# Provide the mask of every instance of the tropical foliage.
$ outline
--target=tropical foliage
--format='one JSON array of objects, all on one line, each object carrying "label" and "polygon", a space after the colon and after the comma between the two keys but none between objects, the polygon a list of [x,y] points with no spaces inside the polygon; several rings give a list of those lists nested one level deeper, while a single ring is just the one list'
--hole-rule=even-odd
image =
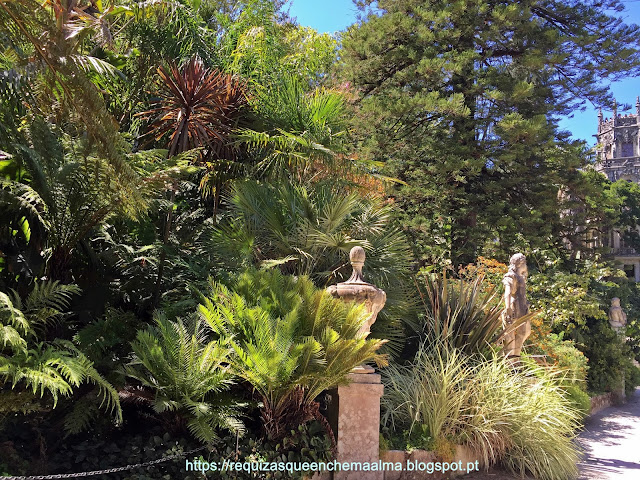
[{"label": "tropical foliage", "polygon": [[222,285],[213,284],[211,295],[199,308],[200,315],[221,340],[230,343],[236,354],[231,361],[236,373],[253,387],[260,397],[263,425],[269,439],[279,440],[291,429],[312,419],[326,422],[319,412],[316,398],[325,390],[345,382],[347,374],[355,367],[374,360],[380,366],[386,365],[386,358],[376,352],[385,341],[365,338],[358,332],[368,315],[364,307],[345,304],[324,291],[316,289],[308,278],[285,276],[277,270],[248,272],[241,275],[234,285],[235,293]]},{"label": "tropical foliage", "polygon": [[347,260],[350,249],[355,246],[362,246],[367,252],[365,271],[366,280],[386,290],[388,307],[384,309],[374,327],[374,334],[389,339],[397,348],[404,321],[415,306],[409,272],[411,258],[409,247],[403,235],[392,223],[392,207],[373,197],[363,197],[355,192],[347,194],[332,185],[324,183],[307,186],[286,183],[274,185],[249,181],[234,185],[229,200],[229,219],[211,231],[210,248],[228,268],[240,268],[250,266],[276,266],[288,274],[310,276],[318,286],[327,286],[338,281],[345,281],[352,272]]},{"label": "tropical foliage", "polygon": [[[640,72],[639,27],[625,24],[621,1],[364,0],[356,2],[363,15],[344,32],[333,36],[296,23],[283,0],[127,1],[0,0],[0,471],[8,474],[43,475],[109,467],[205,447],[219,457],[255,460],[328,460],[336,451],[325,415],[325,391],[341,383],[356,365],[389,362],[384,434],[402,447],[433,448],[446,459],[456,441],[473,447],[489,463],[499,461],[516,471],[551,479],[571,475],[574,452],[569,443],[576,425],[574,407],[586,411],[589,393],[619,389],[623,378],[629,392],[640,379],[631,355],[640,356],[639,289],[613,263],[605,239],[617,230],[629,246],[638,244],[640,189],[627,181],[610,182],[593,168],[593,151],[558,128],[558,120],[587,100],[606,109],[613,101],[607,82]],[[508,368],[500,357],[502,280],[510,254],[521,250],[529,261],[528,295],[536,315],[520,369]],[[350,278],[349,250],[356,245],[366,250],[363,278],[386,291],[387,301],[368,338],[357,333],[366,314],[360,306],[346,305],[324,293],[327,286]],[[611,297],[619,297],[629,319],[624,337],[615,335],[606,322]],[[155,478],[163,467],[152,466],[146,475]]]}]

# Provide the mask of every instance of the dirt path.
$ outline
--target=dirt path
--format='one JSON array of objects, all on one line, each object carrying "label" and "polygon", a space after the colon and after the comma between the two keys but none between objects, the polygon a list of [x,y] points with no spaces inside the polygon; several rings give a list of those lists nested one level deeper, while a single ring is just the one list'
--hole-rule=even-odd
[{"label": "dirt path", "polygon": [[579,480],[640,480],[640,390],[636,390],[635,394],[624,406],[607,408],[589,419],[585,426],[585,430],[579,435],[579,443],[584,450],[585,456],[583,460],[579,465],[580,471]]}]

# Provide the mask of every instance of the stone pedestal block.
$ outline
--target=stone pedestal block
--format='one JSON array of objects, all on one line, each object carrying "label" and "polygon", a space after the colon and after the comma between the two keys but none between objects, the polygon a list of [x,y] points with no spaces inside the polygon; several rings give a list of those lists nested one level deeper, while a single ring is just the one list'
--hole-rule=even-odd
[{"label": "stone pedestal block", "polygon": [[[333,415],[333,425],[337,441],[337,461],[342,462],[378,462],[379,454],[380,399],[383,393],[383,387],[379,374],[350,373],[351,384],[337,387],[333,392],[334,405],[332,405]],[[334,480],[384,480],[384,472],[349,471],[334,472]]]}]

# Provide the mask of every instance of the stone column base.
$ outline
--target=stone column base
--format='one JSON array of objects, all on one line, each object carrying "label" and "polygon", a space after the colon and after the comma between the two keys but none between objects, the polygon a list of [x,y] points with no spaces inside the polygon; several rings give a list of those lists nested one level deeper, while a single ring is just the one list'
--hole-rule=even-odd
[{"label": "stone column base", "polygon": [[[342,462],[362,462],[371,463],[378,462],[379,457],[380,400],[384,388],[382,384],[380,375],[373,373],[350,373],[349,377],[350,383],[331,391],[332,399],[331,412],[329,420],[336,435],[337,451],[337,461]],[[384,480],[384,472],[372,471],[340,471],[333,474],[333,480]]]}]

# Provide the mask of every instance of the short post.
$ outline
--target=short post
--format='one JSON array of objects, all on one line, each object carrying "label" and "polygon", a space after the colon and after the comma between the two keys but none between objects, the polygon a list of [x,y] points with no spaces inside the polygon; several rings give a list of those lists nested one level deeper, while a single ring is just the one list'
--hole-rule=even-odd
[{"label": "short post", "polygon": [[[350,384],[339,386],[331,392],[332,402],[329,414],[329,421],[336,436],[338,462],[378,463],[379,456],[380,399],[384,393],[380,375],[370,366],[361,366],[355,368],[349,375]],[[366,256],[363,247],[353,247],[350,253],[350,260],[354,271],[348,281],[330,286],[327,290],[335,297],[347,302],[364,303],[370,315],[360,331],[365,337],[370,333],[370,329],[386,301],[386,292],[363,280],[362,270]],[[377,471],[336,471],[333,476],[334,480],[383,480],[385,472]]]}]

